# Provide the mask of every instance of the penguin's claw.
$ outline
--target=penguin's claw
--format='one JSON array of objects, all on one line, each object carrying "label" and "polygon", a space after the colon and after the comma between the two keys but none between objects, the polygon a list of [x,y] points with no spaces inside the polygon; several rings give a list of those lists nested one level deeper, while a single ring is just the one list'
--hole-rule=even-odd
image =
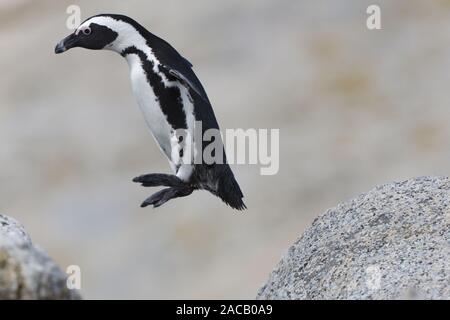
[{"label": "penguin's claw", "polygon": [[156,187],[160,186],[177,187],[183,187],[186,185],[185,184],[181,179],[174,175],[166,174],[146,174],[134,178],[132,182],[139,183],[145,187]]},{"label": "penguin's claw", "polygon": [[187,196],[193,192],[193,188],[177,188],[173,187],[171,188],[167,188],[159,191],[155,193],[146,199],[141,205],[142,208],[152,205],[155,208],[159,207],[168,201],[174,198]]},{"label": "penguin's claw", "polygon": [[154,208],[161,206],[163,204],[168,201],[168,199],[164,200],[164,199],[168,197],[168,194],[171,190],[171,188],[167,188],[162,190],[155,193],[149,197],[143,202],[141,206],[142,208],[146,207],[152,204]]}]

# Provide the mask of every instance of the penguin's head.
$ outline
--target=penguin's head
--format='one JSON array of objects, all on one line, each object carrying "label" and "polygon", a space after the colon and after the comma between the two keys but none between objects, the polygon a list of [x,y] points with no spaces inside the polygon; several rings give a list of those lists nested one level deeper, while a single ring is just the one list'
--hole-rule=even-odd
[{"label": "penguin's head", "polygon": [[58,43],[55,48],[55,54],[62,53],[72,48],[78,47],[95,50],[99,50],[106,49],[115,51],[120,53],[126,48],[136,43],[143,40],[142,33],[145,29],[132,19],[126,16],[113,14],[102,14],[91,17],[86,20],[72,33]]}]

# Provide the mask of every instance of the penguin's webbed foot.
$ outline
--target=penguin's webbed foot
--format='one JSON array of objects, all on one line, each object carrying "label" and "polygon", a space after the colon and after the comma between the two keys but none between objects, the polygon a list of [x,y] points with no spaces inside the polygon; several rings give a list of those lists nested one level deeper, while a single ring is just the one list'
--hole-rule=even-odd
[{"label": "penguin's webbed foot", "polygon": [[140,183],[141,183],[142,186],[147,187],[156,187],[160,186],[175,187],[183,187],[187,184],[175,175],[165,174],[146,174],[140,176],[133,179],[133,182]]},{"label": "penguin's webbed foot", "polygon": [[164,189],[157,192],[152,195],[143,202],[141,206],[143,208],[152,205],[156,208],[162,205],[168,201],[175,198],[187,196],[193,192],[193,188],[188,187],[173,187]]}]

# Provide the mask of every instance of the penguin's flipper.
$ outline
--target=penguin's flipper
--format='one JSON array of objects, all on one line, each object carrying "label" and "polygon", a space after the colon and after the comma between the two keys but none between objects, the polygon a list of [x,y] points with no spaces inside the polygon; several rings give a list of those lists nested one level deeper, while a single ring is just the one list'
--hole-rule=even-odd
[{"label": "penguin's flipper", "polygon": [[193,192],[193,188],[185,187],[181,188],[177,187],[172,187],[174,188],[167,188],[159,191],[154,194],[148,198],[143,202],[141,206],[143,208],[153,204],[154,209],[162,205],[168,201],[175,198],[188,196],[189,195]]},{"label": "penguin's flipper", "polygon": [[[190,89],[191,89],[204,100],[208,102],[209,101],[205,91],[196,77],[189,74],[185,74],[177,69],[171,68],[168,66],[164,66],[164,67],[168,72],[169,74],[175,78],[184,86],[189,90]],[[189,72],[192,73],[192,70]]]},{"label": "penguin's flipper", "polygon": [[169,73],[180,81],[183,85],[189,89],[189,88],[195,91],[202,99],[207,100],[207,97],[203,95],[201,90],[192,82],[182,74],[176,70],[172,69],[168,71],[170,72]]}]

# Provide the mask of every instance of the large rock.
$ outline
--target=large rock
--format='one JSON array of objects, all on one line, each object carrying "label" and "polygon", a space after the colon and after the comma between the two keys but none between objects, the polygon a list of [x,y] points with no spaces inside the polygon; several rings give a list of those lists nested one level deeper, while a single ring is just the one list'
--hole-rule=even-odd
[{"label": "large rock", "polygon": [[0,299],[75,299],[79,298],[78,293],[67,288],[66,281],[67,275],[49,258],[47,254],[40,249],[34,246],[24,229],[16,220],[0,214]]},{"label": "large rock", "polygon": [[356,198],[330,209],[316,219],[313,223],[288,251],[258,294],[258,299],[393,299],[412,298],[435,299],[450,299],[450,179],[442,177],[422,177],[398,183],[386,184]]}]

